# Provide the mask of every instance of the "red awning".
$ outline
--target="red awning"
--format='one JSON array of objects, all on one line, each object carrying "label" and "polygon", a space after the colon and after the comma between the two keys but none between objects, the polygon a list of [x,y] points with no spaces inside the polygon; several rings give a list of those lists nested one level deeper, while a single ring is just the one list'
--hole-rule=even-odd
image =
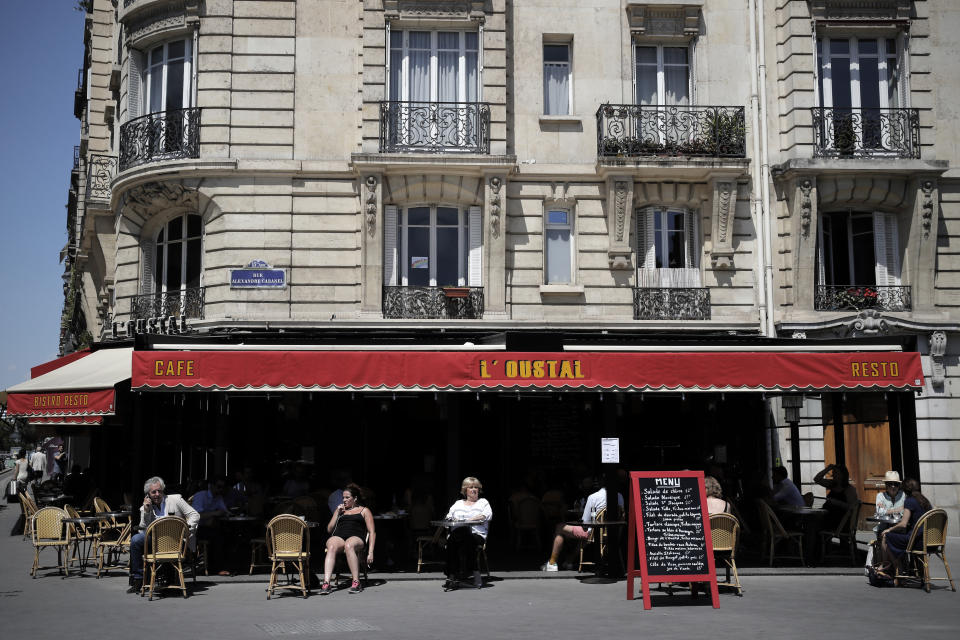
[{"label": "red awning", "polygon": [[10,415],[29,417],[32,422],[35,417],[90,416],[112,415],[114,411],[114,388],[97,390],[25,393],[9,393],[7,410]]},{"label": "red awning", "polygon": [[923,387],[923,376],[918,352],[580,352],[540,353],[457,351],[134,351],[131,387],[152,389],[233,390],[339,390],[414,391],[423,390],[538,389],[705,390],[728,391],[864,389],[907,389]]},{"label": "red awning", "polygon": [[57,417],[30,417],[28,422],[32,425],[65,426],[100,425],[103,423],[103,416],[59,416]]}]

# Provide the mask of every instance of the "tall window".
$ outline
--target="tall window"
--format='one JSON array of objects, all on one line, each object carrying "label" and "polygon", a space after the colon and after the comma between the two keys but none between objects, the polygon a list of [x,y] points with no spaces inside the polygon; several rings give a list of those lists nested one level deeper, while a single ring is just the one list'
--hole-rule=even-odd
[{"label": "tall window", "polygon": [[546,213],[544,239],[544,246],[547,284],[572,284],[575,280],[573,270],[573,244],[572,239],[573,225],[572,212],[568,210],[548,210]]},{"label": "tall window", "polygon": [[444,206],[418,206],[403,209],[401,217],[401,281],[404,286],[462,286],[466,284],[467,274],[467,261],[469,255],[467,217],[460,208]]},{"label": "tall window", "polygon": [[478,33],[469,31],[405,31],[395,30],[390,32],[389,83],[389,100],[394,101],[435,102],[476,102],[478,98]]},{"label": "tall window", "polygon": [[647,207],[637,212],[638,228],[638,287],[701,287],[699,264],[700,245],[698,216],[696,212],[681,208],[663,207]]},{"label": "tall window", "polygon": [[821,215],[818,257],[818,273],[820,285],[852,286],[900,285],[900,271],[897,224],[896,215],[887,213],[832,212]]},{"label": "tall window", "polygon": [[174,292],[199,287],[201,282],[202,264],[202,220],[199,214],[182,214],[172,219],[163,226],[157,237],[155,251],[154,292]]},{"label": "tall window", "polygon": [[155,113],[182,109],[191,106],[192,92],[191,75],[191,41],[185,39],[165,43],[149,50],[145,78],[147,113]]},{"label": "tall window", "polygon": [[635,50],[635,66],[636,104],[666,106],[690,104],[690,79],[689,48],[663,45],[636,45]]},{"label": "tall window", "polygon": [[543,44],[544,115],[570,115],[571,95],[572,95],[570,44]]}]

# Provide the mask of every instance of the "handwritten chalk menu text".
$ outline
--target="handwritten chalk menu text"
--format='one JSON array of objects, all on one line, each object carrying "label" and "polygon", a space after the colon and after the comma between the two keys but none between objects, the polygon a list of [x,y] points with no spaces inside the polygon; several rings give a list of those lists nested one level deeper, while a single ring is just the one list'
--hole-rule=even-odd
[{"label": "handwritten chalk menu text", "polygon": [[645,609],[651,609],[649,583],[654,582],[709,582],[713,608],[718,608],[719,604],[715,566],[703,475],[702,471],[659,471],[653,472],[635,471],[630,473],[630,509],[627,560],[628,601],[635,596],[634,579],[640,576]]},{"label": "handwritten chalk menu text", "polygon": [[640,478],[641,507],[648,573],[669,576],[707,573],[707,552],[698,482],[696,478]]}]

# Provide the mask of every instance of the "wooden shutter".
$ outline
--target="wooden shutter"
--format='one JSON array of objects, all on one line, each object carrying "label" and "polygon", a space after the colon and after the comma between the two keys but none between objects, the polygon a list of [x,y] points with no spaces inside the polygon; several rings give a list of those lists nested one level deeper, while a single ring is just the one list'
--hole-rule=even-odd
[{"label": "wooden shutter", "polygon": [[398,282],[397,271],[397,247],[398,207],[391,205],[384,207],[384,220],[383,227],[384,249],[383,266],[384,270],[383,279],[384,286],[397,286]]},{"label": "wooden shutter", "polygon": [[897,222],[895,214],[875,212],[873,218],[876,285],[881,286],[898,286],[900,282],[899,248],[898,243]]},{"label": "wooden shutter", "polygon": [[697,211],[684,211],[684,218],[685,248],[685,267],[689,269],[698,269],[700,264],[699,237],[699,217]]},{"label": "wooden shutter", "polygon": [[143,239],[141,247],[141,279],[140,292],[143,294],[150,294],[155,292],[155,277],[154,272],[155,268],[156,244],[153,239]]},{"label": "wooden shutter", "polygon": [[823,226],[825,216],[820,216],[818,220],[817,230],[818,234],[816,256],[817,280],[816,285],[822,286],[827,284],[825,280],[825,252]]},{"label": "wooden shutter", "polygon": [[478,206],[471,206],[469,210],[468,230],[469,236],[468,277],[468,286],[473,287],[481,287],[483,282],[482,273],[482,221],[481,208]]},{"label": "wooden shutter", "polygon": [[655,243],[654,236],[655,228],[654,217],[658,211],[653,208],[649,208],[640,210],[637,215],[638,228],[637,237],[638,246],[637,257],[638,267],[642,269],[654,269],[656,266]]},{"label": "wooden shutter", "polygon": [[144,65],[142,52],[131,48],[129,52],[128,85],[128,108],[127,121],[140,116],[142,112],[142,102],[141,91],[143,80],[142,78]]},{"label": "wooden shutter", "polygon": [[907,108],[910,106],[909,93],[909,78],[910,74],[908,48],[909,50],[909,36],[903,32],[896,40],[897,48],[898,83],[897,90],[899,102],[897,108]]}]

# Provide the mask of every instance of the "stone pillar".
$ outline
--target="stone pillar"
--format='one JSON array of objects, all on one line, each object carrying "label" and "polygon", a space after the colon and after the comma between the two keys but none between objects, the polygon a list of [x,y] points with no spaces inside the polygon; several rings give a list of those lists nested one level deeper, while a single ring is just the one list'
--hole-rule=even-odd
[{"label": "stone pillar", "polygon": [[359,183],[362,259],[361,276],[362,280],[361,293],[361,315],[378,317],[382,315],[383,251],[383,231],[382,174],[370,173],[361,176]]},{"label": "stone pillar", "polygon": [[608,250],[608,259],[610,268],[616,270],[629,270],[633,268],[631,260],[632,252],[630,244],[630,231],[632,223],[633,199],[633,177],[628,175],[612,175],[607,178],[607,214],[609,245]]},{"label": "stone pillar", "polygon": [[794,296],[794,308],[801,310],[813,310],[815,289],[817,283],[816,272],[818,268],[817,255],[817,233],[818,223],[817,188],[815,176],[801,176],[790,182],[789,193],[793,194],[788,203],[790,216],[796,221],[790,225],[792,233],[796,234],[796,240],[793,244],[796,249],[796,254],[791,261],[794,272],[793,286]]},{"label": "stone pillar", "polygon": [[483,281],[484,291],[484,318],[506,318],[506,234],[507,230],[506,217],[506,202],[507,180],[506,174],[484,174],[484,216],[483,245],[484,277]]}]

